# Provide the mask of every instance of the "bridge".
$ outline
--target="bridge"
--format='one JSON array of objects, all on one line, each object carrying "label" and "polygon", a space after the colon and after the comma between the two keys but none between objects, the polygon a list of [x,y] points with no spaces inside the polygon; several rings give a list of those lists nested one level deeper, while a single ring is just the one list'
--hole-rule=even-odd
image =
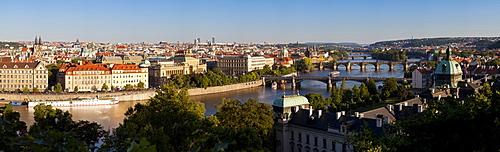
[{"label": "bridge", "polygon": [[319,69],[319,70],[323,70],[325,68],[329,68],[334,70],[338,70],[339,66],[344,66],[346,67],[346,71],[350,71],[352,66],[356,65],[360,66],[361,71],[366,71],[367,64],[368,65],[372,65],[375,67],[375,71],[380,71],[380,67],[383,65],[388,65],[390,70],[390,71],[394,71],[396,65],[402,65],[404,71],[408,70],[408,68],[412,65],[416,65],[420,67],[422,67],[426,65],[428,61],[378,61],[380,60],[372,61],[366,61],[362,60],[360,61],[342,61],[326,62],[314,63],[315,67]]},{"label": "bridge", "polygon": [[[327,84],[328,89],[332,88],[334,83],[345,80],[348,81],[353,81],[362,82],[364,83],[371,79],[375,81],[376,82],[384,81],[388,78],[372,77],[338,77],[318,76],[298,76],[296,77],[262,77],[263,84],[266,85],[270,84],[274,81],[281,80],[285,81],[289,83],[292,83],[292,87],[295,88],[296,86],[300,86],[300,82],[307,80],[314,80],[323,82]],[[398,83],[402,83],[405,81],[411,82],[413,80],[409,78],[396,78],[396,79]]]}]

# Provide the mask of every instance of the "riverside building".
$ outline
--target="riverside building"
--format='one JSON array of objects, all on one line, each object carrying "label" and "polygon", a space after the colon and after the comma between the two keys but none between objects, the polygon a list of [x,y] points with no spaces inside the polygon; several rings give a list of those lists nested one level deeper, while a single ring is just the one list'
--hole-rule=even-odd
[{"label": "riverside building", "polygon": [[25,87],[32,91],[33,88],[36,88],[43,92],[48,86],[48,71],[45,67],[43,63],[39,62],[17,62],[13,61],[11,57],[2,57],[0,63],[0,87],[5,91],[17,91],[15,90],[22,91]]}]

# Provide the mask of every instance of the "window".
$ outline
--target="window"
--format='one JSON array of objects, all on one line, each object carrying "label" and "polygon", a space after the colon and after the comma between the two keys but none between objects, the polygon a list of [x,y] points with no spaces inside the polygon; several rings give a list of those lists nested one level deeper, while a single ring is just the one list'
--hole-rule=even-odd
[{"label": "window", "polygon": [[[292,131],[291,130],[290,135],[291,140],[294,140],[294,131]],[[0,81],[1,83],[1,79]]]},{"label": "window", "polygon": [[299,131],[298,136],[298,142],[301,142],[301,133]]},{"label": "window", "polygon": [[314,137],[314,146],[318,146],[318,137]]},{"label": "window", "polygon": [[327,146],[326,143],[327,145],[326,138],[323,138],[323,146],[321,147],[326,148],[327,148]]},{"label": "window", "polygon": [[307,133],[306,138],[306,144],[309,144],[309,135]]}]

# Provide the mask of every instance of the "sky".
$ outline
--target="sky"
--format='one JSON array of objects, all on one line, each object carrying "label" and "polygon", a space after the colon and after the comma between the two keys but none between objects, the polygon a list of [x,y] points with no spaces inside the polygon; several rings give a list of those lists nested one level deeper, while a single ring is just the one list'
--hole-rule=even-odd
[{"label": "sky", "polygon": [[500,1],[496,0],[467,1],[463,0],[306,0],[254,0],[250,1],[230,0],[83,0],[76,1],[68,0],[16,0],[2,2],[0,8],[0,41],[33,41],[35,36],[41,36],[44,41],[86,41],[116,43],[157,43],[161,41],[174,42],[185,42],[192,43],[195,38],[201,38],[203,42],[215,37],[217,42],[258,43],[266,42],[270,43],[341,42],[351,42],[363,44],[370,44],[378,41],[417,38],[444,37],[500,36]]}]

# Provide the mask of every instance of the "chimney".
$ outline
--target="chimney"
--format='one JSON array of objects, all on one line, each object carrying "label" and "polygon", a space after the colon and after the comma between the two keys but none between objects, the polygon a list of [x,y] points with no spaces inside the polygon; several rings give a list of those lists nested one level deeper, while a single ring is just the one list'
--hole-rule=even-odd
[{"label": "chimney", "polygon": [[395,105],[394,106],[394,110],[397,111],[402,111],[402,105],[401,104],[397,104]]},{"label": "chimney", "polygon": [[341,116],[341,112],[336,112],[336,119],[338,120]]},{"label": "chimney", "polygon": [[376,118],[376,127],[381,127],[382,125],[382,119],[380,118]]},{"label": "chimney", "polygon": [[318,118],[321,118],[322,114],[322,110],[318,110]]},{"label": "chimney", "polygon": [[388,107],[388,111],[391,112],[392,110],[392,105],[389,104]]},{"label": "chimney", "polygon": [[313,107],[311,105],[309,108],[309,116],[312,116],[313,112]]},{"label": "chimney", "polygon": [[385,124],[389,124],[389,116],[384,116],[384,121],[383,119],[384,123]]},{"label": "chimney", "polygon": [[439,95],[438,98],[439,101],[441,99],[441,95]]},{"label": "chimney", "polygon": [[417,107],[417,112],[420,113],[422,112],[422,107],[423,106],[419,105]]},{"label": "chimney", "polygon": [[431,93],[434,94],[434,89],[431,89]]},{"label": "chimney", "polygon": [[356,112],[354,113],[355,117],[359,118],[359,112]]},{"label": "chimney", "polygon": [[402,103],[405,105],[403,106],[408,106],[408,103],[406,102]]},{"label": "chimney", "polygon": [[296,112],[298,112],[300,108],[300,106],[296,106],[295,111]]},{"label": "chimney", "polygon": [[341,111],[341,114],[342,116],[345,115],[345,111]]}]

